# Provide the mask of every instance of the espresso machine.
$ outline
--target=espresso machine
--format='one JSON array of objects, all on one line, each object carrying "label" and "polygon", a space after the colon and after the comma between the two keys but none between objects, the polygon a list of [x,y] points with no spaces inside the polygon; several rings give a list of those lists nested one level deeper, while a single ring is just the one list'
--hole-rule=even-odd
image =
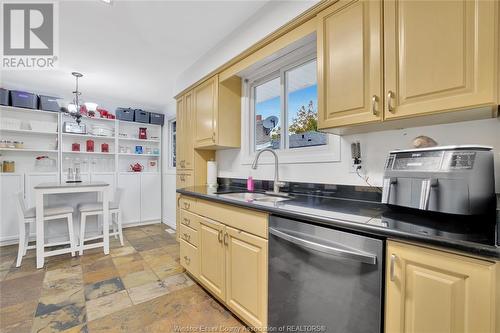
[{"label": "espresso machine", "polygon": [[496,209],[493,153],[491,147],[472,145],[461,145],[459,146],[447,146],[391,151],[386,161],[383,182],[382,203],[428,211],[452,214],[470,215],[489,214]]}]

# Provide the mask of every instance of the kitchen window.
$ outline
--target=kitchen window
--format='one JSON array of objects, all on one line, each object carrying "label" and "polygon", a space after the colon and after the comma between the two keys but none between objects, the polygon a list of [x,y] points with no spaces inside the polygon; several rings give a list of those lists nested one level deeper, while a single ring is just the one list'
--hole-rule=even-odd
[{"label": "kitchen window", "polygon": [[248,141],[245,149],[248,153],[246,162],[252,159],[256,152],[265,148],[276,150],[282,163],[288,163],[324,161],[338,161],[340,157],[340,139],[335,135],[318,132],[318,99],[317,76],[317,62],[314,44],[305,46],[276,59],[256,69],[253,74],[246,77],[245,89],[248,100],[248,121],[246,130],[248,134]]},{"label": "kitchen window", "polygon": [[174,119],[170,121],[169,120],[170,144],[170,152],[169,167],[172,168],[176,168],[176,120]]},{"label": "kitchen window", "polygon": [[317,105],[316,59],[305,59],[259,80],[254,81],[251,85],[251,100],[254,119],[253,126],[254,150],[258,151],[264,148],[279,149],[290,149],[326,145],[328,135],[317,131],[318,118]]}]

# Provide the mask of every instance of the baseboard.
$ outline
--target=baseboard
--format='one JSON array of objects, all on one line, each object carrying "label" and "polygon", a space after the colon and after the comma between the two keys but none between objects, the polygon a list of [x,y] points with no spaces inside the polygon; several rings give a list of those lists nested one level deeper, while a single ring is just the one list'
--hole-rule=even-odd
[{"label": "baseboard", "polygon": [[167,225],[169,227],[175,230],[176,230],[176,221],[173,221],[173,222],[167,219],[163,219],[163,222],[162,223]]}]

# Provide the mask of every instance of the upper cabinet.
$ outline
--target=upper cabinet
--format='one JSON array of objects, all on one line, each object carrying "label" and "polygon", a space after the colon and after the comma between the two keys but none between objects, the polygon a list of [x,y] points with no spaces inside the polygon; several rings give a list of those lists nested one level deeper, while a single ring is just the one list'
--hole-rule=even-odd
[{"label": "upper cabinet", "polygon": [[442,1],[397,1],[384,1],[385,76],[385,91],[386,95],[385,118],[389,119],[463,108],[469,108],[496,103],[496,61],[495,53],[498,42],[496,32],[496,18],[498,14],[496,1],[470,0]]},{"label": "upper cabinet", "polygon": [[219,83],[218,74],[194,88],[193,93],[193,103],[195,118],[195,138],[194,147],[201,149],[212,149],[235,148],[240,146],[241,93],[241,81],[239,77],[232,77]]},{"label": "upper cabinet", "polygon": [[194,125],[193,121],[194,119],[192,97],[192,92],[188,92],[177,99],[177,140],[176,144],[177,164],[177,168],[183,170],[192,170],[194,166],[194,153],[193,149],[194,143]]},{"label": "upper cabinet", "polygon": [[[406,1],[400,0],[372,1],[364,0],[348,1],[340,0],[317,15],[318,79],[318,103],[319,125],[320,129],[346,128],[362,124],[371,124],[385,120],[408,118],[423,115],[437,115],[447,111],[469,110],[468,119],[489,117],[496,115],[496,107],[491,111],[491,107],[497,105],[498,84],[498,2],[477,0],[437,1]],[[440,116],[439,123],[467,119],[457,113],[450,113],[448,117]],[[490,111],[475,112],[474,108],[489,106]],[[405,121],[404,126],[410,126],[418,123]]]},{"label": "upper cabinet", "polygon": [[339,1],[318,15],[317,41],[318,77],[319,128],[325,128],[380,121],[383,119],[383,90],[382,73],[383,63],[382,52],[382,3],[378,1]]}]

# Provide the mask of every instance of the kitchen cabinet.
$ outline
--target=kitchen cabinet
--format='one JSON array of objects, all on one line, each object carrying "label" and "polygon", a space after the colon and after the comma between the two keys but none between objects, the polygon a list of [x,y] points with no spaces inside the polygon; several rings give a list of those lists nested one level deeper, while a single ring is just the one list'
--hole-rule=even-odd
[{"label": "kitchen cabinet", "polygon": [[179,215],[178,226],[180,231],[181,265],[187,270],[207,289],[237,315],[252,327],[265,327],[267,323],[267,259],[268,255],[267,226],[267,214],[263,213],[193,198],[183,195],[178,198]]},{"label": "kitchen cabinet", "polygon": [[17,210],[18,202],[17,193],[22,192],[24,195],[24,174],[12,174],[4,173],[0,175],[0,241],[5,242],[18,239],[19,230],[18,223],[18,208]]},{"label": "kitchen cabinet", "polygon": [[192,93],[188,92],[177,100],[177,140],[176,144],[177,154],[177,169],[184,170],[192,170],[194,166],[194,121],[192,97]]},{"label": "kitchen cabinet", "polygon": [[195,118],[195,139],[194,148],[207,149],[237,148],[240,147],[241,93],[241,81],[239,77],[232,77],[220,83],[217,74],[215,76],[205,81],[193,89],[193,103]]},{"label": "kitchen cabinet", "polygon": [[161,175],[157,173],[143,173],[141,175],[140,196],[141,218],[141,222],[150,221],[161,220],[161,209],[162,205],[161,198]]},{"label": "kitchen cabinet", "polygon": [[124,172],[118,174],[118,187],[122,189],[121,198],[122,220],[122,224],[135,224],[152,221],[161,220],[161,175],[157,173],[136,173]]},{"label": "kitchen cabinet", "polygon": [[381,121],[383,117],[383,86],[382,71],[383,67],[382,46],[382,1],[347,1],[341,0],[319,14],[317,19],[318,99],[318,128],[326,128]]},{"label": "kitchen cabinet", "polygon": [[387,252],[385,324],[385,333],[418,332],[495,332],[495,302],[496,292],[495,281],[496,271],[495,263],[399,242],[388,241]]},{"label": "kitchen cabinet", "polygon": [[193,172],[185,171],[177,171],[176,174],[176,187],[179,188],[183,188],[187,187],[194,186],[194,181]]},{"label": "kitchen cabinet", "polygon": [[230,309],[244,319],[254,327],[265,327],[267,320],[267,240],[258,237],[237,229],[226,226],[224,237],[226,241],[226,303]]},{"label": "kitchen cabinet", "polygon": [[136,173],[120,173],[118,179],[118,186],[123,190],[121,199],[122,221],[122,225],[136,223],[140,222],[141,209],[140,208],[141,197],[140,174]]},{"label": "kitchen cabinet", "polygon": [[385,109],[385,119],[391,119],[494,104],[498,83],[494,69],[498,44],[498,36],[495,32],[498,22],[498,2],[477,0],[437,1],[412,1],[390,0],[384,2],[384,14],[385,94],[386,98]]},{"label": "kitchen cabinet", "polygon": [[213,293],[217,297],[222,300],[225,300],[225,252],[223,240],[224,225],[206,218],[200,220],[198,245],[199,243],[199,254],[200,268],[198,277],[201,283]]}]

